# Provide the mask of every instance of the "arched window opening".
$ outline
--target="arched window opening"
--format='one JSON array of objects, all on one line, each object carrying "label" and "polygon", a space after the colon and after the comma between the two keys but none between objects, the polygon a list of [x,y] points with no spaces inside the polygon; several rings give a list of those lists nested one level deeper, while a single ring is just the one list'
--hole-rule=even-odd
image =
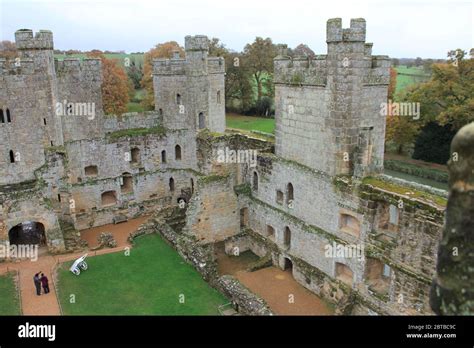
[{"label": "arched window opening", "polygon": [[3,109],[0,109],[0,123],[5,123],[4,113]]},{"label": "arched window opening", "polygon": [[182,101],[181,95],[178,93],[176,96],[176,101],[178,105],[181,105]]},{"label": "arched window opening", "polygon": [[15,163],[15,156],[13,150],[11,150],[9,151],[10,163]]},{"label": "arched window opening", "polygon": [[181,149],[180,145],[176,145],[175,148],[175,159],[177,160],[181,160]]},{"label": "arched window opening", "polygon": [[169,180],[169,188],[170,192],[174,192],[175,188],[174,178],[173,180],[172,176]]},{"label": "arched window opening", "polygon": [[257,172],[254,172],[253,174],[252,189],[255,191],[259,190],[258,189],[258,176]]},{"label": "arched window opening", "polygon": [[199,115],[198,124],[199,122],[199,129],[204,129],[205,127],[205,120],[204,113],[200,112]]},{"label": "arched window opening", "polygon": [[287,198],[286,202],[289,207],[291,208],[293,204],[294,198],[294,189],[292,183],[288,183],[287,186]]},{"label": "arched window opening", "polygon": [[217,104],[221,104],[221,92],[219,91],[217,91]]},{"label": "arched window opening", "polygon": [[7,108],[6,110],[7,122],[10,123],[11,123],[11,119],[10,110]]},{"label": "arched window opening", "polygon": [[275,230],[271,225],[267,225],[267,237],[271,239],[271,240],[275,240]]},{"label": "arched window opening", "polygon": [[166,163],[167,161],[166,156],[166,152],[164,149],[161,153],[161,161],[162,163]]},{"label": "arched window opening", "polygon": [[291,231],[287,225],[284,230],[284,234],[283,243],[285,248],[289,249],[291,246]]}]

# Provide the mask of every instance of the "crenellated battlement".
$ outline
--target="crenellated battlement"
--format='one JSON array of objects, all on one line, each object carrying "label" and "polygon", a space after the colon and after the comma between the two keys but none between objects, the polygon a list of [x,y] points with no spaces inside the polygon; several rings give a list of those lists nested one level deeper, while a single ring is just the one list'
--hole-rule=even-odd
[{"label": "crenellated battlement", "polygon": [[153,75],[184,75],[185,73],[186,59],[182,58],[163,59],[153,59]]},{"label": "crenellated battlement", "polygon": [[210,74],[214,74],[225,73],[225,62],[223,57],[209,57],[207,61],[207,66],[209,75]]},{"label": "crenellated battlement", "polygon": [[365,19],[361,18],[351,19],[350,24],[350,28],[342,28],[342,18],[334,18],[327,21],[327,43],[338,42],[365,42],[366,36],[366,23]]},{"label": "crenellated battlement", "polygon": [[[153,62],[153,75],[186,75],[186,67],[187,63],[186,59],[154,59]],[[220,57],[210,57],[207,61],[207,68],[209,74],[214,74],[225,73],[225,65],[224,58]]]},{"label": "crenellated battlement", "polygon": [[15,32],[15,40],[16,46],[18,50],[53,50],[54,46],[53,41],[53,33],[48,30],[41,30],[35,34],[29,29],[22,29]]},{"label": "crenellated battlement", "polygon": [[3,58],[0,58],[0,76],[19,75],[31,75],[35,73],[35,67],[33,59],[27,59],[7,60]]},{"label": "crenellated battlement", "polygon": [[185,37],[185,51],[208,51],[209,49],[209,40],[207,36],[203,35],[189,36],[189,35]]},{"label": "crenellated battlement", "polygon": [[[277,117],[275,150],[277,155],[302,163],[312,168],[323,171],[331,175],[355,175],[360,177],[380,172],[383,167],[383,151],[385,119],[380,117],[379,111],[381,103],[386,101],[390,75],[390,59],[386,56],[372,56],[372,43],[365,43],[366,24],[364,19],[352,19],[350,28],[344,29],[340,17],[327,21],[327,54],[312,58],[304,57],[288,58],[284,48],[274,61],[275,104]],[[318,153],[314,153],[314,148],[325,149]]]},{"label": "crenellated battlement", "polygon": [[[389,84],[389,74],[390,60],[388,56],[372,56],[372,43],[365,43],[366,24],[364,19],[351,19],[351,28],[342,29],[342,20],[338,18],[327,20],[327,35],[328,53],[324,55],[318,55],[312,58],[304,57],[297,57],[291,58],[286,55],[286,49],[283,47],[279,56],[274,59],[274,83],[279,84],[285,84],[299,86],[326,86],[329,75],[341,74],[345,75],[362,75],[362,85]],[[349,68],[358,67],[358,71]]]},{"label": "crenellated battlement", "polygon": [[306,57],[296,57],[292,59],[289,57],[279,56],[274,59],[274,82],[279,84],[302,85],[306,85],[325,86],[327,82],[327,66],[326,55],[318,55],[311,59]]},{"label": "crenellated battlement", "polygon": [[55,60],[56,70],[57,75],[64,75],[64,74],[92,72],[101,75],[101,60],[98,58],[87,58],[83,59],[77,58],[66,58],[63,60]]},{"label": "crenellated battlement", "polygon": [[370,61],[370,69],[367,70],[363,78],[363,85],[389,85],[390,81],[390,73],[391,61],[389,57],[385,55],[378,55],[369,57]]}]

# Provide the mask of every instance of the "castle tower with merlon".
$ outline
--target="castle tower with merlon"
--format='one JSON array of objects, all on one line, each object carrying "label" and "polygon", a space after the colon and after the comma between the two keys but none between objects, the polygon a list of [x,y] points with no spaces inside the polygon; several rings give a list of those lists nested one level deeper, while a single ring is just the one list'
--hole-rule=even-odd
[{"label": "castle tower with merlon", "polygon": [[53,101],[57,98],[56,78],[53,51],[53,37],[51,31],[40,31],[34,35],[32,30],[20,30],[15,33],[16,46],[20,55],[11,61],[1,60],[0,65],[0,107],[4,116],[4,122],[0,122],[0,137],[2,141],[0,147],[0,184],[9,184],[34,179],[34,171],[45,163],[44,148],[51,146],[62,145],[61,120],[54,113]]},{"label": "castle tower with merlon", "polygon": [[153,72],[154,78],[155,108],[162,116],[165,127],[171,129],[187,129],[195,131],[206,128],[214,132],[225,132],[225,107],[224,84],[225,66],[223,58],[208,57],[209,41],[206,36],[185,36],[185,59],[176,56],[170,59],[162,59],[154,60],[154,68]]},{"label": "castle tower with merlon", "polygon": [[338,18],[327,21],[327,55],[318,55],[311,59],[298,57],[293,59],[286,57],[284,52],[275,58],[276,145],[276,153],[285,158],[296,161],[330,175],[355,175],[360,177],[382,171],[386,119],[380,113],[382,103],[387,101],[390,61],[387,56],[375,56],[371,54],[372,44],[366,43],[366,24],[364,19],[351,19],[350,28],[342,28],[342,20]]},{"label": "castle tower with merlon", "polygon": [[50,74],[54,74],[54,53],[53,32],[46,30],[40,30],[34,35],[33,31],[28,29],[23,29],[15,32],[15,41],[16,47],[19,51],[22,58],[26,58],[33,59],[37,67],[48,68],[47,72]]}]

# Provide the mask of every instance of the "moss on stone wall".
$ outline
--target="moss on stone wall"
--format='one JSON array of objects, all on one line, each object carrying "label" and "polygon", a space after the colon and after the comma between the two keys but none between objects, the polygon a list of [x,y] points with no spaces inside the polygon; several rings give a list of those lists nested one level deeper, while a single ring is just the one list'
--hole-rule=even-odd
[{"label": "moss on stone wall", "polygon": [[125,129],[113,132],[107,134],[108,139],[115,141],[123,137],[134,137],[150,135],[150,134],[157,135],[161,136],[166,135],[167,130],[164,127],[160,126],[155,126],[157,127],[147,128],[143,128]]},{"label": "moss on stone wall", "polygon": [[383,180],[378,178],[372,177],[363,178],[362,185],[369,185],[375,188],[381,189],[385,191],[392,192],[406,197],[412,199],[416,199],[431,205],[436,204],[439,208],[446,207],[447,199],[443,197],[437,195],[412,188],[403,186]]},{"label": "moss on stone wall", "polygon": [[220,175],[215,174],[207,176],[202,176],[198,178],[198,183],[201,184],[209,184],[214,182],[225,181],[228,179],[229,175]]}]

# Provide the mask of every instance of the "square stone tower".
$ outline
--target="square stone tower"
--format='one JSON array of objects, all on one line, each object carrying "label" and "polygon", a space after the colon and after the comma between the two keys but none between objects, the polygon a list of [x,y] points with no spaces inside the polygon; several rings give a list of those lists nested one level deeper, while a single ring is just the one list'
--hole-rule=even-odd
[{"label": "square stone tower", "polygon": [[62,145],[61,120],[54,114],[53,100],[57,98],[56,77],[53,50],[53,36],[51,32],[42,30],[34,35],[32,30],[25,29],[15,32],[16,46],[20,55],[12,61],[0,60],[0,111],[1,115],[0,124],[0,184],[9,184],[34,179],[34,170],[45,164],[44,147]]},{"label": "square stone tower", "polygon": [[154,60],[154,79],[155,107],[162,117],[165,127],[171,129],[182,129],[197,130],[206,128],[213,132],[225,132],[225,107],[224,84],[225,66],[223,58],[208,57],[209,41],[206,36],[199,35],[197,36],[185,36],[185,59],[180,58],[177,54],[171,59],[162,59]]},{"label": "square stone tower", "polygon": [[375,56],[371,54],[372,44],[365,43],[366,23],[364,19],[351,19],[350,28],[343,29],[341,18],[327,21],[327,55],[319,55],[313,58],[297,57],[291,59],[285,56],[284,49],[274,61],[274,72],[276,115],[276,154],[285,158],[299,162],[316,170],[332,175],[355,175],[360,177],[382,171],[383,163],[385,128],[386,118],[380,115],[381,104],[387,101],[390,61],[387,56]]}]

